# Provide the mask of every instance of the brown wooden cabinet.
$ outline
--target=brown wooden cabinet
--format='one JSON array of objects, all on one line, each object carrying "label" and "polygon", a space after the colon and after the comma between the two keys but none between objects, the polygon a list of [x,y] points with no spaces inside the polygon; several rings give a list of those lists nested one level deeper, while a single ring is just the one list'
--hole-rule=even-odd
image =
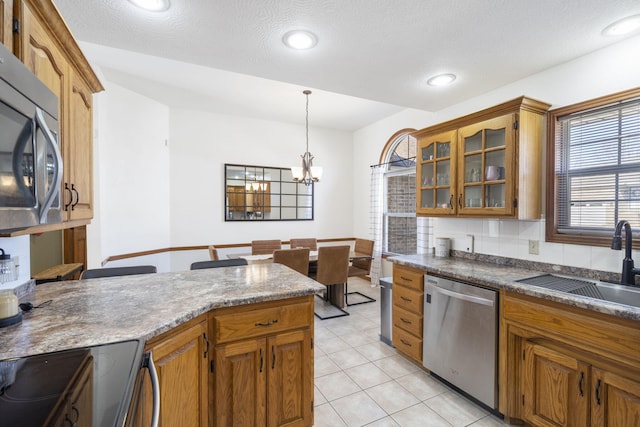
[{"label": "brown wooden cabinet", "polygon": [[92,94],[104,89],[86,60],[51,0],[15,0],[13,7],[20,31],[15,36],[15,53],[36,76],[59,97],[59,141],[63,157],[64,173],[61,192],[64,228],[89,223],[93,216],[93,179]]},{"label": "brown wooden cabinet", "polygon": [[534,426],[587,426],[592,427],[637,426],[640,421],[640,331],[637,322],[504,291],[501,300],[500,351],[500,411],[512,422],[522,420]]},{"label": "brown wooden cabinet", "polygon": [[12,31],[13,9],[13,0],[0,0],[0,41],[8,50],[13,51],[13,36]]},{"label": "brown wooden cabinet", "polygon": [[417,185],[417,215],[476,217],[500,217],[526,219],[537,219],[541,216],[542,140],[542,118],[549,105],[526,97],[522,97],[485,110],[417,131],[414,135],[418,141],[418,149],[416,181]]},{"label": "brown wooden cabinet", "polygon": [[[205,315],[193,320],[162,335],[153,339],[145,346],[145,350],[151,352],[157,372],[160,391],[160,415],[159,424],[163,426],[207,426],[209,411],[209,370],[208,355],[209,345],[207,335],[207,320]],[[150,425],[152,406],[152,394],[149,376],[146,374],[141,398],[142,404],[139,409],[134,426],[146,426]]]},{"label": "brown wooden cabinet", "polygon": [[214,395],[211,415],[214,426],[313,426],[313,296],[287,300],[216,310],[210,313],[212,334],[215,344],[213,362],[213,391]]},{"label": "brown wooden cabinet", "polygon": [[422,364],[423,336],[423,305],[424,283],[424,272],[419,270],[397,264],[394,264],[393,269],[392,341],[397,350],[419,363]]}]

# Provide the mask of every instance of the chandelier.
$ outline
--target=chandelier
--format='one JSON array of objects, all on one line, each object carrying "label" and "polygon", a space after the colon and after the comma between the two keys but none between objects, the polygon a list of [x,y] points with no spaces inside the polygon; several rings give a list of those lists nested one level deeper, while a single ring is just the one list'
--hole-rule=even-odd
[{"label": "chandelier", "polygon": [[302,160],[302,167],[291,167],[294,182],[300,182],[307,186],[314,182],[318,182],[322,175],[322,168],[315,166],[312,164],[314,157],[309,151],[309,129],[308,112],[310,90],[304,90],[303,93],[306,97],[306,152],[301,156]]}]

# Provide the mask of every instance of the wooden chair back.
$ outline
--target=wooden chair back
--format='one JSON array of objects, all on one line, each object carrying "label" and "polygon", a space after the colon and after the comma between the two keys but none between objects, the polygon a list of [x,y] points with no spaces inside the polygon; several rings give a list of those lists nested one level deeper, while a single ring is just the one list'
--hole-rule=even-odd
[{"label": "wooden chair back", "polygon": [[252,251],[252,255],[256,255],[271,254],[276,250],[278,250],[282,248],[281,240],[255,240],[251,242]]},{"label": "wooden chair back", "polygon": [[[363,254],[372,257],[374,249],[374,241],[365,239],[356,238],[355,242],[354,251],[358,254]],[[352,261],[352,266],[360,270],[363,270],[365,275],[369,273],[371,266],[371,259],[357,259],[357,258]]]},{"label": "wooden chair back", "polygon": [[295,249],[287,249],[275,250],[273,253],[273,262],[283,264],[293,269],[306,276],[309,274],[309,248],[297,248]]},{"label": "wooden chair back", "polygon": [[343,246],[323,246],[318,248],[318,256],[316,281],[326,285],[340,285],[347,282],[349,265],[350,246],[347,245]]},{"label": "wooden chair back", "polygon": [[317,251],[317,239],[315,238],[292,238],[294,239],[290,239],[290,248],[294,249],[295,248],[307,248],[313,251]]},{"label": "wooden chair back", "polygon": [[235,258],[231,259],[217,260],[201,261],[192,263],[189,270],[194,270],[214,268],[222,267],[237,266],[243,266],[248,265],[247,260],[243,258]]},{"label": "wooden chair back", "polygon": [[157,268],[152,265],[144,265],[140,266],[115,267],[94,269],[89,269],[82,272],[79,279],[88,279],[108,277],[124,276],[128,275],[149,274],[157,272]]},{"label": "wooden chair back", "polygon": [[211,244],[208,248],[210,259],[211,260],[219,260],[219,255],[216,247],[212,245]]}]

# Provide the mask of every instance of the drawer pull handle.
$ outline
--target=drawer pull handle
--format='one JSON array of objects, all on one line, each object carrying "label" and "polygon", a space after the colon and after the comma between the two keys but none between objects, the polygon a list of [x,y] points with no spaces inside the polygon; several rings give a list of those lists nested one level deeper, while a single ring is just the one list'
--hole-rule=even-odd
[{"label": "drawer pull handle", "polygon": [[600,406],[601,404],[600,387],[601,389],[601,380],[599,379],[598,378],[595,390],[595,396],[597,405]]},{"label": "drawer pull handle", "polygon": [[402,276],[400,276],[402,280],[412,282],[413,280],[413,279]]},{"label": "drawer pull handle", "polygon": [[263,370],[263,352],[262,348],[260,348],[259,353],[260,357],[260,361],[259,372],[261,373]]},{"label": "drawer pull handle", "polygon": [[279,322],[277,321],[279,320],[275,319],[274,320],[263,323],[255,323],[255,326],[260,327],[266,327],[271,326]]},{"label": "drawer pull handle", "polygon": [[400,318],[400,320],[404,323],[408,324],[412,324],[412,322],[403,318]]},{"label": "drawer pull handle", "polygon": [[401,299],[408,302],[412,302],[412,299],[402,296],[400,296]]},{"label": "drawer pull handle", "polygon": [[407,342],[402,339],[400,341],[405,345],[411,347],[413,346],[411,344]]}]

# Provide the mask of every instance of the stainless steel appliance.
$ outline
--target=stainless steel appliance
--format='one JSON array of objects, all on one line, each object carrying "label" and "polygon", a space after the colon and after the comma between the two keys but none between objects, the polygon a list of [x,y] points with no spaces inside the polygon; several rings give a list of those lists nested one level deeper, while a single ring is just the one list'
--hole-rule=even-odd
[{"label": "stainless steel appliance", "polygon": [[132,408],[136,408],[145,367],[149,369],[152,382],[154,404],[152,426],[156,426],[159,407],[159,393],[155,371],[150,353],[143,353],[144,342],[135,340],[121,342],[0,361],[0,425],[22,426],[26,427],[48,425],[55,418],[61,421],[63,425],[94,426],[99,427],[128,425],[131,420]]},{"label": "stainless steel appliance", "polygon": [[63,170],[61,156],[58,144],[59,121],[58,112],[58,98],[6,48],[0,43],[0,230],[17,229],[36,225],[61,222],[60,190]]},{"label": "stainless steel appliance", "polygon": [[393,277],[385,277],[379,279],[380,293],[380,311],[381,315],[380,330],[380,340],[388,345],[392,345],[392,293]]},{"label": "stainless steel appliance", "polygon": [[425,275],[424,333],[423,348],[423,365],[434,374],[492,409],[497,410],[497,291],[430,275]]}]

